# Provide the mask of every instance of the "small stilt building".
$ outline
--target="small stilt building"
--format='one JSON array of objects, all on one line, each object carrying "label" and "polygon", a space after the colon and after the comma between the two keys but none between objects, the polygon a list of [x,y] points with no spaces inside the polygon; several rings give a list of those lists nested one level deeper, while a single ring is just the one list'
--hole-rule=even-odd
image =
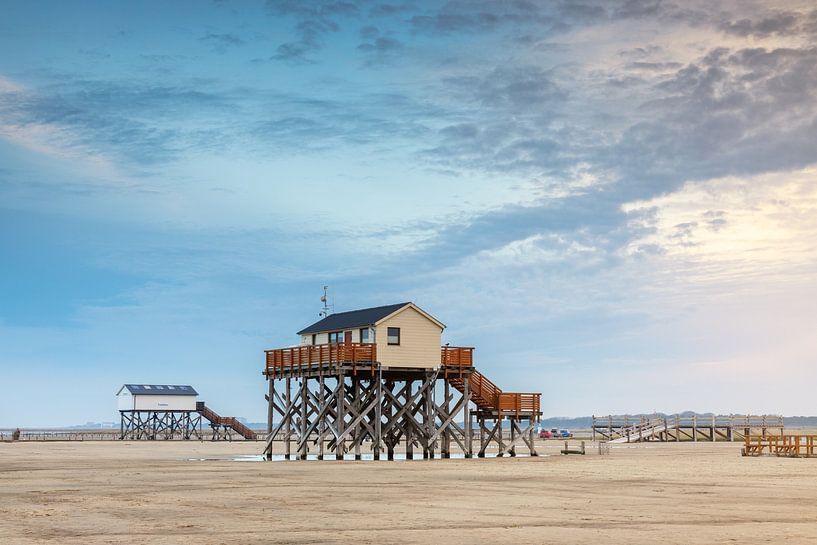
[{"label": "small stilt building", "polygon": [[516,455],[517,445],[524,444],[531,455],[535,455],[534,430],[540,416],[540,393],[505,392],[474,368],[472,347],[441,346],[441,336],[445,325],[412,303],[408,302],[329,315],[298,332],[301,338],[299,346],[267,350],[263,374],[268,382],[268,416],[265,455],[270,460],[277,444],[285,458],[305,459],[313,453],[318,458],[344,459],[347,454],[361,460],[364,450],[370,450],[372,459],[394,459],[396,450],[402,446],[407,458],[414,458],[415,448],[422,451],[423,458],[448,457],[457,449],[467,458],[474,456],[484,457],[491,444],[496,444],[496,456]]},{"label": "small stilt building", "polygon": [[212,431],[211,440],[232,440],[233,433],[249,440],[255,440],[257,434],[236,418],[220,416],[202,401],[198,401],[198,393],[191,385],[126,384],[117,391],[117,402],[120,415],[120,440],[193,439],[202,439],[202,418],[208,421]]}]

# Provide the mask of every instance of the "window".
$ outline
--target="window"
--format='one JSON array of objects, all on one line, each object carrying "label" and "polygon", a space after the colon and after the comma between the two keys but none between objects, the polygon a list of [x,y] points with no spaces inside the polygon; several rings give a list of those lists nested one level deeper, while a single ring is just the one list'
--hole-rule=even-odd
[{"label": "window", "polygon": [[342,343],[343,341],[343,333],[342,331],[339,331],[335,332],[330,332],[329,335],[329,343]]},{"label": "window", "polygon": [[400,328],[394,327],[387,327],[387,341],[388,345],[400,345]]},{"label": "window", "polygon": [[313,346],[317,344],[316,342],[317,338],[317,336],[316,334],[312,334],[311,337],[311,343]]},{"label": "window", "polygon": [[367,328],[364,328],[360,329],[360,342],[363,343],[368,343],[370,342],[369,338],[369,334],[370,330]]}]

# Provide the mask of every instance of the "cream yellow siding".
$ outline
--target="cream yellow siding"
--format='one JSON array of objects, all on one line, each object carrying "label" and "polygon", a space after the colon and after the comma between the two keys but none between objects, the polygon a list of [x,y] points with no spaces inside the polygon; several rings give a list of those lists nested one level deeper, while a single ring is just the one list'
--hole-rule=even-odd
[{"label": "cream yellow siding", "polygon": [[[394,315],[383,320],[377,324],[375,333],[378,359],[384,367],[434,368],[440,365],[440,352],[442,328],[409,305]],[[400,327],[400,345],[388,345],[387,340],[387,327]]]}]

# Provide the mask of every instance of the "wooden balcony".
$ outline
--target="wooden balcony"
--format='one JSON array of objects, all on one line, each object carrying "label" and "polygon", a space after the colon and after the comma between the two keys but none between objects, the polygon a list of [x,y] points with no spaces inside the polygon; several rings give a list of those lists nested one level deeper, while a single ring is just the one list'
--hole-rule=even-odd
[{"label": "wooden balcony", "polygon": [[441,349],[441,365],[452,367],[473,367],[473,347],[464,347],[442,346]]},{"label": "wooden balcony", "polygon": [[[266,350],[266,360],[265,375],[276,375],[282,371],[305,370],[313,366],[344,365],[350,365],[355,366],[364,364],[370,366],[377,361],[377,353],[376,344],[370,343],[330,343],[317,345],[305,345],[294,347]],[[440,364],[449,367],[465,368],[473,366],[473,347],[462,347],[442,346]]]},{"label": "wooden balcony", "polygon": [[265,374],[274,376],[284,371],[300,370],[305,371],[312,367],[319,367],[333,365],[351,365],[354,369],[359,365],[366,365],[372,368],[377,359],[376,345],[372,343],[331,343],[316,345],[306,345],[288,348],[267,350]]},{"label": "wooden balcony", "polygon": [[538,415],[540,412],[540,393],[534,393],[502,392],[498,394],[497,405],[500,414],[517,416],[521,415],[530,414]]}]

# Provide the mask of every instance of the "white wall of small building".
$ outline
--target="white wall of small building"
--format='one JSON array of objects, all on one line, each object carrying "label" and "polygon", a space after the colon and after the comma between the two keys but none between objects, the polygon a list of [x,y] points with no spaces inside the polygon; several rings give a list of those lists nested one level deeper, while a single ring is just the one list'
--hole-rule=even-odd
[{"label": "white wall of small building", "polygon": [[127,388],[123,388],[117,396],[117,400],[118,410],[122,411],[125,410],[133,410],[133,405],[134,401],[133,397]]},{"label": "white wall of small building", "polygon": [[165,411],[194,411],[196,407],[197,396],[193,395],[147,395],[139,394],[133,395],[125,389],[118,396],[118,406],[119,410],[142,410]]}]

